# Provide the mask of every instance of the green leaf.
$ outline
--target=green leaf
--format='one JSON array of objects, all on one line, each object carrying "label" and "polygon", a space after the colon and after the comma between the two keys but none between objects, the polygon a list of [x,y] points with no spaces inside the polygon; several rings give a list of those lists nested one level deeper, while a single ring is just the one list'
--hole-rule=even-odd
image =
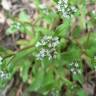
[{"label": "green leaf", "polygon": [[57,3],[58,3],[59,0],[52,0]]},{"label": "green leaf", "polygon": [[79,96],[87,96],[84,91],[85,90],[79,90],[78,95]]},{"label": "green leaf", "polygon": [[65,20],[63,24],[59,25],[56,29],[56,31],[58,35],[63,37],[67,35],[68,35],[69,32],[68,31],[70,27],[70,20]]},{"label": "green leaf", "polygon": [[30,66],[30,62],[27,60],[23,60],[22,65],[20,69],[21,69],[21,77],[22,77],[24,82],[26,82],[28,79],[28,74]]},{"label": "green leaf", "polygon": [[23,22],[26,22],[30,20],[30,18],[25,11],[21,11],[19,15],[19,20]]},{"label": "green leaf", "polygon": [[25,59],[23,58],[27,58],[31,53],[32,55],[32,53],[34,49],[34,47],[30,48],[25,50],[23,50],[19,52],[15,55],[13,57],[11,61],[9,62],[13,62],[11,63],[15,64],[23,60]]},{"label": "green leaf", "polygon": [[55,88],[55,83],[56,83],[54,79],[53,74],[52,72],[48,72],[44,74],[46,74],[44,77],[43,86],[42,84],[41,91],[42,89],[44,93],[44,91],[48,91],[51,90],[54,86]]},{"label": "green leaf", "polygon": [[[79,48],[75,46],[71,46],[69,50],[68,51],[63,53],[61,57],[62,57],[62,60],[64,60],[64,63],[67,64],[71,63],[75,60],[80,60],[81,53],[79,52],[81,52]],[[75,53],[75,54],[74,55],[74,53]]]},{"label": "green leaf", "polygon": [[44,75],[44,71],[41,67],[41,69],[39,69],[37,73],[36,72],[34,79],[33,77],[32,83],[29,88],[30,91],[39,91],[42,86],[43,86]]}]

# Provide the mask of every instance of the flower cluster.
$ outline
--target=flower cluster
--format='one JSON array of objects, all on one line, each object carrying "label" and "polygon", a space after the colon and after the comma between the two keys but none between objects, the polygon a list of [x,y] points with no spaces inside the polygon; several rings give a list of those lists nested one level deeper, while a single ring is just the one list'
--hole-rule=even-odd
[{"label": "flower cluster", "polygon": [[70,5],[68,1],[69,0],[59,0],[58,3],[58,7],[57,5],[58,11],[60,11],[62,13],[65,18],[69,18],[73,16],[75,12],[76,14],[77,10],[76,6]]},{"label": "flower cluster", "polygon": [[5,71],[0,71],[0,78],[1,80],[5,80],[8,79],[9,75],[10,74],[3,72]]},{"label": "flower cluster", "polygon": [[80,74],[81,74],[82,70],[81,72],[80,65],[79,66],[78,62],[72,62],[70,65],[70,71],[71,71],[73,75]]},{"label": "flower cluster", "polygon": [[38,60],[42,60],[46,57],[48,57],[49,60],[53,58],[55,59],[57,54],[56,47],[58,46],[59,42],[59,38],[57,37],[48,36],[44,36],[40,41],[41,42],[37,42],[36,47],[37,48],[39,49],[39,52],[36,56],[36,57]]}]

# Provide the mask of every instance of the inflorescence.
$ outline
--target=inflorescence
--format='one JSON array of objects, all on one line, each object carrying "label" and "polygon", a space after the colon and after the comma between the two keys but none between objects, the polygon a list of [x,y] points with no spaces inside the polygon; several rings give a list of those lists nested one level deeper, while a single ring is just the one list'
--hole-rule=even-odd
[{"label": "inflorescence", "polygon": [[72,5],[69,4],[68,0],[59,0],[58,3],[58,7],[57,5],[58,11],[60,11],[62,13],[65,18],[69,18],[73,16],[75,12],[76,14],[77,10],[76,6]]},{"label": "inflorescence", "polygon": [[0,71],[0,78],[1,80],[5,80],[9,78],[9,73],[5,73],[4,71]]},{"label": "inflorescence", "polygon": [[70,65],[70,71],[71,71],[73,75],[80,74],[82,73],[80,66],[78,62],[72,62]]},{"label": "inflorescence", "polygon": [[40,41],[41,42],[37,42],[36,47],[37,48],[39,49],[39,52],[36,56],[37,60],[42,60],[46,57],[50,60],[51,59],[55,59],[57,54],[56,47],[58,46],[59,42],[59,38],[57,37],[48,36],[44,36]]}]

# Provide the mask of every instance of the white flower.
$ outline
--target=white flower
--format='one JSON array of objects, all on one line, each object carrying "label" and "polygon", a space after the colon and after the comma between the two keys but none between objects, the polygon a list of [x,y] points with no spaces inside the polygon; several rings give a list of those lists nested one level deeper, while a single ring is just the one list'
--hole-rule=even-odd
[{"label": "white flower", "polygon": [[52,40],[54,41],[58,41],[60,39],[58,37],[54,37]]},{"label": "white flower", "polygon": [[41,49],[40,53],[42,57],[44,57],[46,52],[46,50],[45,49]]},{"label": "white flower", "polygon": [[75,12],[77,11],[77,8],[75,6],[71,6],[71,10]]},{"label": "white flower", "polygon": [[73,66],[74,63],[73,62],[69,64],[69,66]]},{"label": "white flower", "polygon": [[63,1],[66,5],[68,2],[68,0],[63,0]]},{"label": "white flower", "polygon": [[37,42],[35,46],[36,47],[42,46],[41,45],[41,43],[39,42]]},{"label": "white flower", "polygon": [[72,69],[69,71],[74,72],[74,68],[70,68]]},{"label": "white flower", "polygon": [[50,49],[52,47],[52,43],[49,43],[48,46]]},{"label": "white flower", "polygon": [[52,56],[50,54],[48,58],[50,61],[52,58]]},{"label": "white flower", "polygon": [[0,71],[0,79],[4,80],[8,78],[9,74],[4,72],[5,71]]},{"label": "white flower", "polygon": [[44,53],[43,55],[39,54],[37,54],[36,57],[37,60],[43,60],[44,56]]},{"label": "white flower", "polygon": [[68,4],[64,4],[64,7],[67,8],[68,6]]},{"label": "white flower", "polygon": [[73,74],[76,75],[77,74],[76,71],[73,71]]},{"label": "white flower", "polygon": [[74,6],[69,4],[68,1],[69,0],[60,0],[58,1],[58,5],[57,8],[59,12],[60,10],[62,14],[65,18],[69,18],[72,17],[75,12],[77,12],[77,8]]},{"label": "white flower", "polygon": [[77,68],[79,67],[79,64],[77,62],[73,65]]},{"label": "white flower", "polygon": [[47,36],[46,35],[47,39],[51,40],[52,38],[52,36]]},{"label": "white flower", "polygon": [[64,11],[63,16],[66,18],[70,18],[70,16],[65,12]]},{"label": "white flower", "polygon": [[82,73],[80,69],[79,68],[78,72],[80,75]]},{"label": "white flower", "polygon": [[46,50],[45,49],[41,49],[39,53],[36,55],[37,59],[37,60],[41,60],[44,59],[45,55],[46,57]]},{"label": "white flower", "polygon": [[52,46],[54,47],[58,46],[59,42],[59,39],[60,38],[56,37],[52,39]]},{"label": "white flower", "polygon": [[82,72],[78,63],[79,62],[72,62],[70,65],[70,70],[74,75],[79,74],[83,73]]}]

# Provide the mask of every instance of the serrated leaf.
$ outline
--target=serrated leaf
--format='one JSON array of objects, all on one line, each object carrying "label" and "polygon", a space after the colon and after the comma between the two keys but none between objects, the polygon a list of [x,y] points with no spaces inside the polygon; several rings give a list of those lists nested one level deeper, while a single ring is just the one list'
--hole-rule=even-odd
[{"label": "serrated leaf", "polygon": [[69,20],[65,20],[63,24],[59,25],[56,29],[56,33],[57,32],[59,36],[63,36],[63,37],[67,35],[68,35],[69,32],[68,32],[70,25],[70,21]]},{"label": "serrated leaf", "polygon": [[42,86],[43,86],[44,74],[44,70],[40,69],[42,70],[38,70],[37,74],[35,74],[35,76],[30,87],[28,88],[32,91],[39,91]]}]

